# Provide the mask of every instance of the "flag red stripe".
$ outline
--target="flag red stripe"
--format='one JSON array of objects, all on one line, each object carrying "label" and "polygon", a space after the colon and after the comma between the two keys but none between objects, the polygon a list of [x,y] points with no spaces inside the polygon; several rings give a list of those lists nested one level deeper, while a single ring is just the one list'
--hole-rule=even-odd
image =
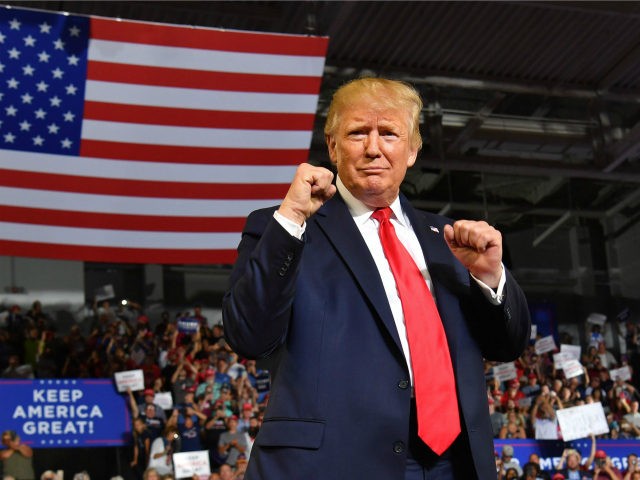
[{"label": "flag red stripe", "polygon": [[144,124],[167,125],[190,127],[244,129],[267,130],[296,130],[307,131],[312,130],[315,116],[311,114],[292,114],[249,112],[235,112],[172,108],[117,104],[103,102],[85,101],[84,119]]},{"label": "flag red stripe", "polygon": [[0,221],[9,222],[55,226],[142,231],[223,233],[234,232],[241,232],[247,219],[238,217],[188,217],[117,214],[68,211],[8,206],[0,206]]},{"label": "flag red stripe", "polygon": [[310,94],[317,95],[320,89],[321,77],[273,75],[251,74],[209,71],[123,64],[98,61],[90,61],[88,65],[87,78],[91,80],[159,86],[227,91],[257,92],[266,93]]},{"label": "flag red stripe", "polygon": [[307,162],[309,151],[305,149],[298,149],[284,150],[215,148],[199,147],[168,146],[82,139],[80,151],[80,156],[85,157],[146,161],[176,163],[177,159],[184,159],[183,163],[198,164],[265,165],[296,165]]},{"label": "flag red stripe", "polygon": [[251,32],[193,28],[187,29],[183,26],[174,26],[130,21],[122,22],[106,19],[91,17],[91,37],[95,39],[157,45],[202,49],[226,51],[269,54],[315,56],[324,57],[328,46],[328,37],[295,36],[278,34],[263,34]]},{"label": "flag red stripe", "polygon": [[160,198],[205,199],[274,199],[283,198],[289,186],[288,184],[234,184],[208,183],[171,182],[90,177],[0,169],[0,185],[22,188],[94,194]]},{"label": "flag red stripe", "polygon": [[47,258],[101,262],[134,263],[183,264],[234,264],[238,253],[234,250],[222,249],[200,250],[143,249],[127,248],[79,246],[75,245],[63,245],[46,243],[22,242],[0,240],[0,254],[8,256]]}]

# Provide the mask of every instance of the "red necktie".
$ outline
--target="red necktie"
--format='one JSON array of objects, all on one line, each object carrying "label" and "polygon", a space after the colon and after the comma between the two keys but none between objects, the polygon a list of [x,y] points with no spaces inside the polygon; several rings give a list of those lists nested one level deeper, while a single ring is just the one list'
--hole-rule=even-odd
[{"label": "red necktie", "polygon": [[384,252],[392,271],[402,306],[409,347],[414,379],[414,390],[417,410],[418,436],[439,456],[451,445],[460,432],[460,423],[454,376],[447,342],[441,319],[432,296],[422,274],[411,256],[399,240],[390,219],[391,209],[388,207],[374,211],[372,217],[380,222],[379,235]]}]

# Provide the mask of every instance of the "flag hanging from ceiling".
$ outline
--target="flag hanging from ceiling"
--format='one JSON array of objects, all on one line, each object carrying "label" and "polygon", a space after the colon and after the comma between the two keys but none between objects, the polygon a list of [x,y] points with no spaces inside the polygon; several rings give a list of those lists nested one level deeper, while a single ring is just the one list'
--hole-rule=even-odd
[{"label": "flag hanging from ceiling", "polygon": [[246,215],[252,210],[277,204],[284,196],[298,164],[307,161],[326,51],[329,38],[197,28],[73,15],[0,7],[0,255],[69,259],[89,261],[176,264],[232,263]]}]

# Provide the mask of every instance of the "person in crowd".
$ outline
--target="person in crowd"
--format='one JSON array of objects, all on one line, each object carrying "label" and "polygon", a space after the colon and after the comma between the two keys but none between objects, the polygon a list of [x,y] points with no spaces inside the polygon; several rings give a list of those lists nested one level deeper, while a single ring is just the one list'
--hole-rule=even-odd
[{"label": "person in crowd", "polygon": [[203,447],[208,450],[209,454],[210,464],[212,468],[217,467],[224,463],[224,459],[218,452],[218,445],[221,434],[228,430],[226,421],[227,415],[226,409],[220,404],[205,421],[203,433]]},{"label": "person in crowd", "polygon": [[606,452],[602,450],[597,450],[595,454],[593,466],[593,480],[622,480],[623,477],[620,471],[613,465],[609,456],[607,456]]},{"label": "person in crowd", "polygon": [[638,455],[635,453],[630,453],[627,457],[626,466],[626,470],[623,471],[623,480],[630,480],[634,473],[640,473],[640,466],[638,463]]},{"label": "person in crowd", "polygon": [[40,475],[40,480],[61,480],[55,472],[51,470],[46,470]]},{"label": "person in crowd", "polygon": [[234,478],[235,474],[232,466],[228,464],[224,464],[220,467],[219,472],[220,476],[220,480],[234,480]]},{"label": "person in crowd", "polygon": [[496,438],[498,438],[501,430],[506,424],[506,420],[505,415],[500,412],[496,410],[495,402],[494,398],[490,397],[488,398],[490,419],[491,420],[493,435]]},{"label": "person in crowd", "polygon": [[[329,157],[338,170],[335,186],[331,170],[306,164],[300,165],[280,207],[253,212],[247,220],[227,294],[222,301],[226,341],[238,355],[254,358],[282,353],[265,420],[252,452],[247,475],[253,478],[288,478],[295,467],[300,477],[316,475],[319,470],[344,478],[356,463],[360,475],[371,479],[399,477],[401,472],[414,471],[416,477],[436,468],[448,471],[451,478],[487,478],[495,472],[483,374],[483,355],[490,360],[516,360],[530,338],[530,322],[524,295],[502,264],[502,235],[485,222],[459,221],[451,225],[448,219],[415,210],[399,190],[407,169],[415,163],[421,144],[418,121],[423,101],[410,85],[385,79],[363,78],[344,85],[334,95],[325,126]],[[422,377],[422,363],[438,363],[438,389]],[[405,329],[414,320],[419,325],[429,320],[435,334],[420,339],[422,327]],[[338,453],[355,434],[368,440],[351,444],[348,463]],[[369,395],[370,381],[365,374],[373,368],[380,388],[376,396]],[[293,427],[307,432],[294,440],[281,441]],[[338,391],[343,401],[318,401]],[[364,422],[353,421],[353,405],[357,405]],[[418,347],[418,342],[437,340],[438,347]],[[415,258],[402,245],[395,232],[399,231]],[[412,412],[412,390],[415,395],[415,416]],[[425,318],[425,307],[433,314]]]},{"label": "person in crowd", "polygon": [[127,389],[132,418],[141,418],[144,422],[147,428],[152,441],[161,436],[163,429],[165,428],[166,422],[159,417],[158,413],[158,409],[154,403],[143,403],[144,410],[139,410],[138,405],[130,389]]},{"label": "person in crowd", "polygon": [[535,438],[543,440],[551,440],[559,438],[559,428],[556,413],[550,398],[558,398],[545,395],[539,395],[536,399],[531,411],[531,415],[530,416]]},{"label": "person in crowd", "polygon": [[143,480],[161,480],[160,474],[158,472],[155,468],[151,467],[148,467],[144,472],[143,476]]},{"label": "person in crowd", "polygon": [[220,435],[218,445],[218,451],[220,456],[224,459],[225,463],[233,467],[236,463],[236,461],[240,454],[244,454],[247,449],[247,443],[245,434],[237,431],[238,417],[234,415],[227,418],[227,430]]},{"label": "person in crowd", "polygon": [[590,435],[591,441],[591,447],[590,454],[586,462],[583,463],[581,455],[577,450],[569,448],[564,449],[559,462],[556,467],[557,471],[563,475],[568,480],[576,479],[579,480],[587,480],[592,478],[592,475],[590,471],[590,466],[594,459],[596,451],[596,439],[594,434]]},{"label": "person in crowd", "polygon": [[510,469],[516,470],[517,478],[521,476],[523,472],[521,467],[518,462],[514,457],[514,450],[513,446],[509,445],[503,445],[501,453],[501,463],[500,461],[502,471],[506,473]]},{"label": "person in crowd", "polygon": [[640,430],[640,402],[636,399],[630,401],[630,411],[623,416],[624,421],[625,420]]},{"label": "person in crowd", "polygon": [[173,465],[172,458],[173,454],[180,451],[178,428],[172,425],[168,425],[164,430],[163,434],[152,442],[149,457],[149,462],[148,467],[153,467],[159,475],[163,475],[167,473],[173,473]]},{"label": "person in crowd", "polygon": [[133,420],[133,453],[130,465],[137,479],[139,480],[143,478],[144,473],[149,461],[149,457],[152,438],[143,419],[138,417]]},{"label": "person in crowd", "polygon": [[0,460],[2,461],[3,471],[4,474],[13,476],[16,480],[35,480],[35,474],[33,466],[33,450],[27,445],[22,442],[20,437],[14,430],[6,430],[2,432],[2,444],[6,448],[0,451]]}]

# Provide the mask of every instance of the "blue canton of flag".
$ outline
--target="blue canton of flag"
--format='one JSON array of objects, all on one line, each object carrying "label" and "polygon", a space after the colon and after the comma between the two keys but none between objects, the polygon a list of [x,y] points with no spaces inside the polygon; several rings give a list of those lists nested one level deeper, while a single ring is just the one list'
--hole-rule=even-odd
[{"label": "blue canton of flag", "polygon": [[85,17],[72,17],[32,11],[20,11],[18,16],[11,8],[0,8],[0,148],[45,153],[79,155],[87,62],[87,50],[89,34],[89,19]]}]

